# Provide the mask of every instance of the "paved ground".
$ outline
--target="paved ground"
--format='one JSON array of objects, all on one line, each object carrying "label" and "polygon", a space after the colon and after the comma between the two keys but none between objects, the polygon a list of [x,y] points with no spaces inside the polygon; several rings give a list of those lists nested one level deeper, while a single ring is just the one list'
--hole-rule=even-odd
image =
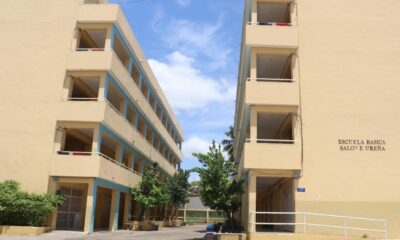
[{"label": "paved ground", "polygon": [[45,240],[133,240],[131,239],[138,240],[202,240],[205,235],[206,225],[193,225],[193,226],[189,226],[173,228],[164,228],[158,231],[154,232],[136,232],[123,230],[115,232],[98,232],[91,234],[86,234],[79,232],[59,231],[55,231],[41,235],[36,237],[26,236],[0,236],[0,240]]}]

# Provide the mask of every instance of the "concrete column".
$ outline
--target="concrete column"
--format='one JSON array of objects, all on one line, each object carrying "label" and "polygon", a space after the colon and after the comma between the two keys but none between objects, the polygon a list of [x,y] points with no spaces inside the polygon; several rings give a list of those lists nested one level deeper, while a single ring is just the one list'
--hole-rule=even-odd
[{"label": "concrete column", "polygon": [[57,126],[57,128],[55,134],[54,152],[61,151],[63,148],[65,143],[66,133],[66,129],[62,129],[61,126]]},{"label": "concrete column", "polygon": [[250,135],[251,143],[256,143],[257,137],[257,111],[252,107],[250,111],[251,111],[250,122]]},{"label": "concrete column", "polygon": [[76,27],[75,30],[75,35],[72,40],[71,45],[71,49],[75,50],[78,46],[78,42],[80,41],[80,32],[79,27]]},{"label": "concrete column", "polygon": [[131,165],[130,164],[131,169],[134,169],[136,158],[136,157],[135,153],[132,153],[130,159],[131,157],[130,161]]},{"label": "concrete column", "polygon": [[107,30],[105,45],[105,49],[107,50],[112,48],[113,43],[114,35],[112,27],[109,27]]},{"label": "concrete column", "polygon": [[110,231],[114,231],[118,230],[119,209],[120,199],[120,192],[117,190],[112,190],[111,208],[110,213],[110,221],[109,223]]},{"label": "concrete column", "polygon": [[125,198],[124,213],[124,217],[123,219],[124,223],[128,221],[129,221],[130,217],[130,204],[131,206],[130,201],[131,197],[130,196],[130,192],[128,192],[124,194]]},{"label": "concrete column", "polygon": [[253,174],[250,171],[249,176],[249,180],[248,184],[249,184],[248,204],[248,208],[249,214],[252,213],[249,217],[250,222],[248,224],[248,231],[251,232],[255,232],[255,229],[256,215],[253,213],[256,212],[256,199],[257,199],[256,195],[257,195],[256,191],[256,187],[257,177]]},{"label": "concrete column", "polygon": [[258,22],[257,13],[257,0],[252,0],[251,11],[251,22],[255,23]]},{"label": "concrete column", "polygon": [[71,97],[72,95],[72,88],[73,84],[72,77],[73,76],[67,75],[64,81],[62,95],[62,99],[67,99]]},{"label": "concrete column", "polygon": [[291,2],[290,4],[290,8],[289,11],[290,9],[291,20],[292,26],[297,26],[298,24],[297,19],[298,21],[297,10],[297,4],[295,2]]},{"label": "concrete column", "polygon": [[116,153],[115,160],[119,162],[122,162],[123,156],[123,146],[120,144],[118,144],[116,148]]},{"label": "concrete column", "polygon": [[257,52],[256,54],[255,50],[251,50],[251,54],[250,67],[250,78],[253,79],[257,78]]},{"label": "concrete column", "polygon": [[[58,187],[57,181],[55,177],[51,177],[49,180],[48,193],[56,193],[59,189],[59,185]],[[52,213],[48,223],[49,223],[50,227],[54,230],[56,227],[57,216],[57,212],[58,208],[56,208]]]},{"label": "concrete column", "polygon": [[184,208],[183,217],[185,223],[187,220],[187,204],[185,204]]},{"label": "concrete column", "polygon": [[208,208],[207,207],[206,214],[206,223],[209,223],[209,213],[210,209]]},{"label": "concrete column", "polygon": [[120,105],[120,109],[119,110],[125,118],[126,118],[128,110],[128,106],[127,101],[126,99],[123,99]]},{"label": "concrete column", "polygon": [[106,98],[106,76],[104,75],[102,76],[101,76],[99,85],[98,98],[100,100],[102,100]]},{"label": "concrete column", "polygon": [[99,128],[95,128],[93,132],[93,139],[92,148],[92,152],[100,152],[101,140]]},{"label": "concrete column", "polygon": [[95,211],[96,205],[97,190],[97,186],[95,180],[93,179],[89,181],[87,195],[85,213],[84,228],[84,232],[88,232],[89,233],[93,232],[94,228]]}]

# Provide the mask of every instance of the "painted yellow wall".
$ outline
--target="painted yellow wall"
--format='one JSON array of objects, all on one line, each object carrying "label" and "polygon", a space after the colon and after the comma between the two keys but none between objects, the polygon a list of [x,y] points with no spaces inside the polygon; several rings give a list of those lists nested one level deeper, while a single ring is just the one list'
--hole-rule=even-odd
[{"label": "painted yellow wall", "polygon": [[[400,74],[399,62],[400,46],[400,17],[397,10],[400,6],[400,2],[391,0],[297,0],[294,5],[297,9],[297,36],[289,36],[295,31],[270,32],[274,29],[256,31],[269,26],[249,26],[243,41],[240,72],[241,82],[238,92],[242,90],[247,74],[245,65],[254,66],[251,60],[251,50],[262,48],[293,48],[293,41],[297,42],[297,55],[299,79],[299,100],[303,131],[304,157],[304,166],[303,177],[297,182],[297,186],[306,188],[306,193],[296,193],[296,211],[306,211],[388,219],[389,238],[400,237],[400,191],[395,190],[400,183],[400,166],[398,161],[400,153],[399,123],[400,117],[400,84],[397,78]],[[269,104],[280,105],[279,100],[296,106],[295,101],[288,102],[289,96],[277,96],[274,103],[267,95],[265,102],[247,96],[262,96],[269,83],[264,82],[264,87],[257,88],[249,85],[243,105],[239,102],[236,111],[236,131],[244,127],[241,123],[246,115],[246,111],[240,111],[241,107],[248,109],[255,104]],[[364,151],[340,151],[339,139],[374,140],[384,140],[386,151],[367,151],[364,144]],[[259,167],[252,163],[252,168],[259,171],[277,167],[273,164],[267,166],[262,157],[266,158],[267,163],[290,153],[286,151],[276,152],[271,150],[270,155],[265,151],[261,157],[254,152],[251,159],[244,156],[239,163],[243,174],[247,171],[245,162],[260,161]],[[280,43],[276,38],[284,35],[292,39],[283,39]],[[292,159],[301,160],[301,153]],[[236,150],[240,149],[237,141]],[[249,11],[250,16],[256,14]]]},{"label": "painted yellow wall", "polygon": [[[138,101],[139,108],[151,121],[169,146],[179,158],[184,158],[181,151],[130,78],[128,73],[112,51],[96,52],[77,52],[71,51],[76,45],[76,25],[85,26],[96,24],[100,27],[110,30],[113,23],[118,27],[127,40],[129,46],[141,61],[146,59],[119,5],[105,4],[83,4],[83,0],[56,1],[52,0],[8,0],[0,2],[0,26],[2,30],[0,41],[0,79],[2,79],[0,101],[0,110],[2,114],[0,121],[0,148],[2,152],[0,174],[0,180],[15,179],[21,183],[23,189],[36,192],[55,191],[50,176],[62,175],[64,177],[103,177],[129,187],[138,182],[140,178],[122,168],[107,167],[108,162],[96,159],[94,169],[81,169],[82,171],[72,171],[79,166],[68,165],[63,157],[55,155],[60,143],[56,135],[57,123],[65,121],[79,125],[105,123],[128,143],[140,150],[147,158],[157,162],[169,173],[173,174],[175,170],[145,139],[105,102],[67,102],[62,99],[67,97],[68,87],[66,75],[72,71],[82,74],[96,73],[104,79],[105,71],[112,73],[133,98]],[[173,122],[177,127],[178,135],[184,135],[159,85],[147,63],[144,60],[144,69]],[[110,46],[110,37],[108,33],[106,47]],[[92,167],[86,163],[78,167]],[[104,91],[104,83],[102,83],[100,94]]]}]

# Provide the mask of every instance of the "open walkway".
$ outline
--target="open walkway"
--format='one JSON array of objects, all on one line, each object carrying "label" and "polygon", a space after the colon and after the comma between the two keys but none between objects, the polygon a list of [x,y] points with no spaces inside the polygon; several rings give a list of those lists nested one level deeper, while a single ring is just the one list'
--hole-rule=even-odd
[{"label": "open walkway", "polygon": [[115,232],[96,232],[92,234],[86,234],[81,232],[59,231],[55,231],[38,236],[35,237],[31,236],[8,236],[0,235],[0,240],[69,240],[134,240],[201,240],[205,235],[206,225],[194,225],[192,226],[188,226],[172,228],[163,228],[158,231],[148,232],[138,232],[123,230]]}]

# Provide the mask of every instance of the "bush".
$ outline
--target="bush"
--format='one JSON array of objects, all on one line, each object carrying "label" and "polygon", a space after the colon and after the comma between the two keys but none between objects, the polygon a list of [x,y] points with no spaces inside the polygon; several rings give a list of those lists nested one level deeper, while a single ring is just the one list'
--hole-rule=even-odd
[{"label": "bush", "polygon": [[54,194],[42,194],[30,193],[22,191],[19,184],[15,181],[7,180],[9,181],[0,182],[0,225],[32,226],[35,226],[39,227],[44,225],[49,214],[59,205],[63,203],[64,199],[62,196]]}]

